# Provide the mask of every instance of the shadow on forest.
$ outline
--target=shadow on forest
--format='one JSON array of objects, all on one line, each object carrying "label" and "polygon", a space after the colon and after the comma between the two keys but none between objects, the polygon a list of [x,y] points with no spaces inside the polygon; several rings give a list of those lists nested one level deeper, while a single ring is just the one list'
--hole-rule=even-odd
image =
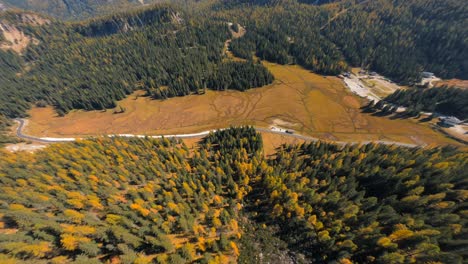
[{"label": "shadow on forest", "polygon": [[[411,118],[418,119],[421,117],[421,114],[413,111],[397,112],[393,110],[384,109],[380,109],[373,107],[364,106],[359,109],[361,109],[361,113],[368,114],[378,117],[387,117],[392,120],[401,119],[407,119]],[[432,120],[434,116],[429,116],[418,121],[421,122],[427,122]]]},{"label": "shadow on forest", "polygon": [[421,123],[423,123],[431,121],[434,117],[435,116],[431,115],[430,116],[423,118],[418,121]]}]

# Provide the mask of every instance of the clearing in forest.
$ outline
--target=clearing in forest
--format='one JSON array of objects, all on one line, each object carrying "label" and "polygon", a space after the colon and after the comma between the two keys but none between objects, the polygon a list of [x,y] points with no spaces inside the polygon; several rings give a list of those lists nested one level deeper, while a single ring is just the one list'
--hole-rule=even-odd
[{"label": "clearing in forest", "polygon": [[293,130],[298,133],[323,139],[345,141],[367,141],[378,140],[393,141],[417,144],[443,144],[455,142],[434,131],[426,124],[421,124],[414,120],[393,120],[361,113],[360,106],[365,103],[362,99],[350,92],[339,78],[317,75],[298,66],[264,63],[273,74],[277,80],[271,85],[242,92],[236,91],[208,91],[203,95],[194,95],[169,99],[162,101],[140,96],[143,92],[140,91],[117,103],[126,109],[125,113],[115,114],[113,110],[101,111],[74,111],[63,117],[58,117],[52,108],[33,108],[30,112],[31,118],[24,132],[31,135],[43,137],[78,137],[108,134],[143,134],[152,135],[192,133],[235,125],[253,125],[266,128],[279,124],[284,128]]}]

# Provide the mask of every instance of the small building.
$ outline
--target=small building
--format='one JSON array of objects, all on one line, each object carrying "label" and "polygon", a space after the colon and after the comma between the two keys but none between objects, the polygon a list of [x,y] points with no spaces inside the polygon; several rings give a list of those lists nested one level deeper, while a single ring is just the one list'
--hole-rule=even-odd
[{"label": "small building", "polygon": [[369,75],[371,76],[375,76],[378,74],[375,72],[370,72]]},{"label": "small building", "polygon": [[430,81],[426,80],[423,79],[421,82],[415,84],[416,87],[419,88],[428,88],[430,83]]},{"label": "small building", "polygon": [[436,75],[434,73],[430,72],[422,72],[421,75],[422,78],[432,78]]},{"label": "small building", "polygon": [[441,117],[440,119],[443,125],[449,126],[453,126],[458,125],[462,123],[462,121],[457,118],[453,116],[449,116],[447,117]]}]

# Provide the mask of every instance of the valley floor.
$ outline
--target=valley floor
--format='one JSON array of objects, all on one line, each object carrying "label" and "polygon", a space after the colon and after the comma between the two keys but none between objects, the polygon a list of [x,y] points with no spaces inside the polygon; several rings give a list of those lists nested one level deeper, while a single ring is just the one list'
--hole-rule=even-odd
[{"label": "valley floor", "polygon": [[125,113],[115,114],[113,110],[101,111],[74,111],[63,117],[58,117],[52,108],[35,108],[30,111],[29,123],[24,132],[29,135],[43,137],[79,137],[109,134],[144,134],[149,135],[194,133],[212,129],[229,127],[231,125],[253,125],[266,128],[274,126],[293,130],[298,133],[322,139],[341,141],[393,141],[420,145],[435,144],[456,144],[456,142],[434,131],[427,125],[411,119],[405,120],[393,120],[361,113],[360,107],[364,103],[362,99],[350,92],[339,78],[314,74],[298,66],[286,66],[269,63],[264,63],[277,79],[272,85],[249,90],[245,92],[231,91],[220,92],[207,91],[205,95],[193,95],[160,101],[141,96],[144,93],[140,91],[117,103],[126,109]]}]

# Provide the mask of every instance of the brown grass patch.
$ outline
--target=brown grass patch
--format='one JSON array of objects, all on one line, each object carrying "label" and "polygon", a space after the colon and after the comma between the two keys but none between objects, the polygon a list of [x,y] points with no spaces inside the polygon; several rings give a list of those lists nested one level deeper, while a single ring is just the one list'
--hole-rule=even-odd
[{"label": "brown grass patch", "polygon": [[31,119],[25,132],[37,136],[62,137],[79,137],[96,135],[125,133],[154,135],[163,134],[193,133],[211,129],[222,128],[232,125],[254,125],[267,128],[277,120],[282,120],[286,126],[302,134],[328,139],[347,141],[361,141],[380,140],[397,141],[409,143],[427,143],[446,144],[455,142],[434,131],[426,124],[420,124],[415,120],[395,120],[363,114],[359,108],[363,101],[346,89],[341,80],[335,77],[327,77],[315,74],[297,66],[285,66],[269,63],[264,63],[276,77],[274,84],[244,92],[232,91],[219,92],[209,91],[203,95],[194,95],[170,99],[162,101],[133,95],[117,103],[126,108],[126,112],[121,114],[113,114],[113,110],[103,111],[74,111],[63,117],[58,117],[52,108],[34,108],[30,111]]},{"label": "brown grass patch", "polygon": [[353,108],[359,108],[361,105],[358,99],[352,96],[345,96],[344,98],[343,96],[343,101],[346,106]]},{"label": "brown grass patch", "polygon": [[446,86],[451,87],[456,87],[464,89],[468,89],[468,80],[452,79],[448,80],[444,80],[435,82],[434,85],[436,87]]},{"label": "brown grass patch", "polygon": [[264,151],[265,155],[272,155],[277,152],[276,151],[277,148],[284,144],[300,144],[305,142],[304,140],[295,138],[293,137],[289,137],[285,135],[276,134],[272,133],[267,133],[261,132],[262,136],[264,148]]}]

